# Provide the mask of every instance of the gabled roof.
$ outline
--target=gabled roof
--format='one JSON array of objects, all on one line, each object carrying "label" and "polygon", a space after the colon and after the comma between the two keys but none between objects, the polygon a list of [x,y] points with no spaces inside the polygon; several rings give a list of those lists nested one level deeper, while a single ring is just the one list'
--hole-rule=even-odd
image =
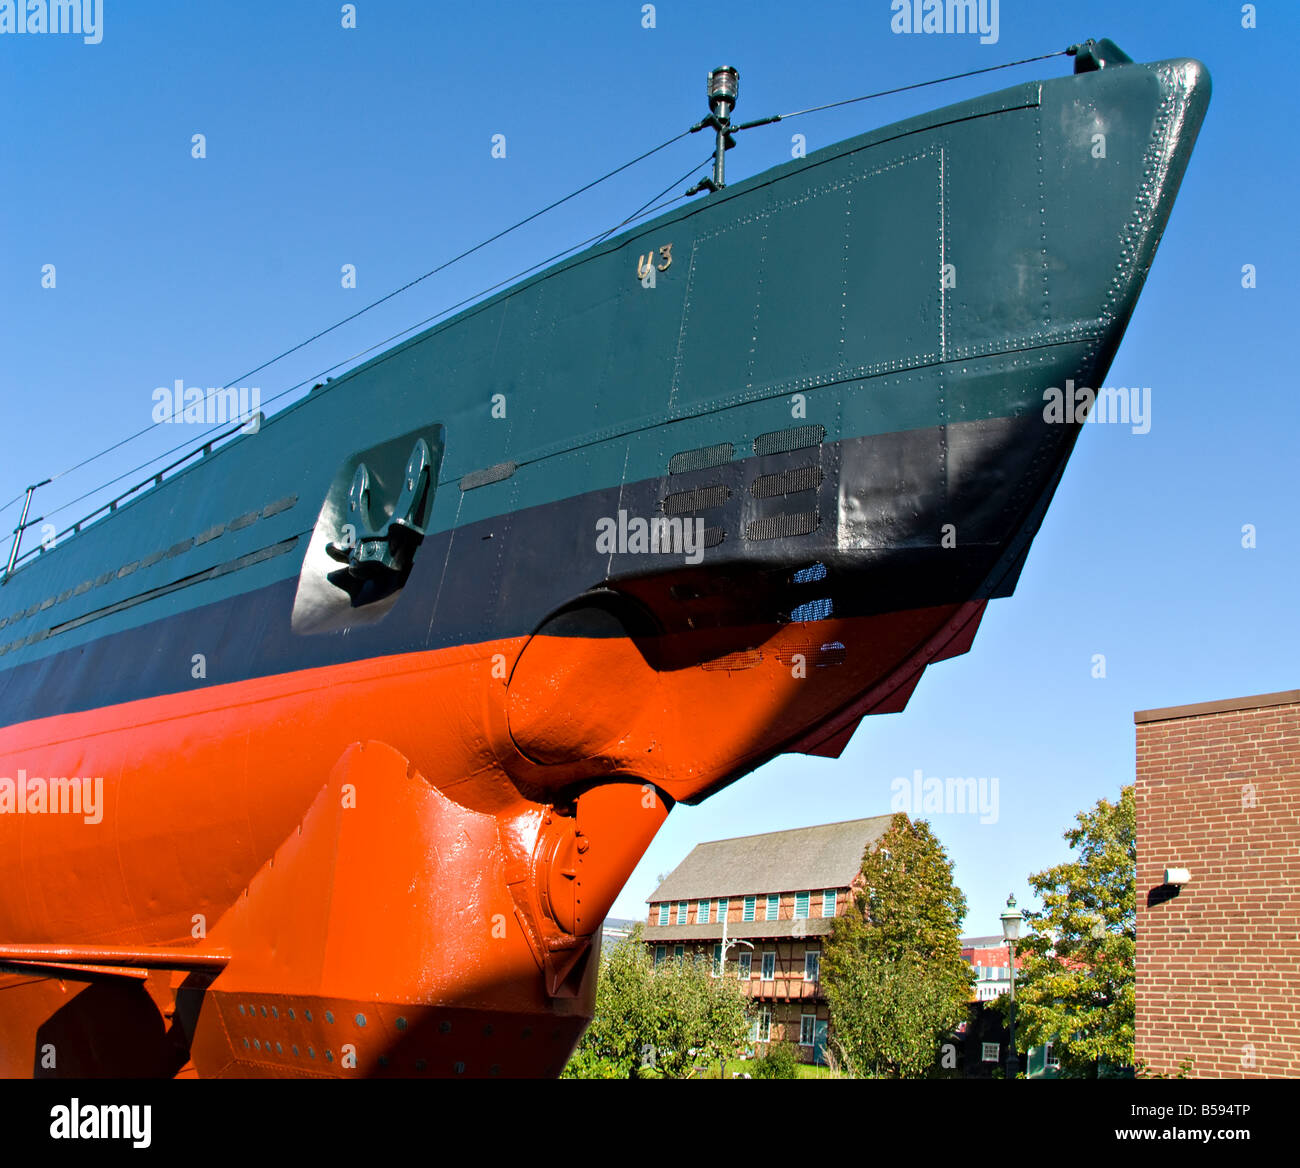
[{"label": "gabled roof", "polygon": [[859,871],[864,854],[890,826],[892,814],[704,843],[697,845],[648,898],[649,902],[684,900],[848,887]]}]

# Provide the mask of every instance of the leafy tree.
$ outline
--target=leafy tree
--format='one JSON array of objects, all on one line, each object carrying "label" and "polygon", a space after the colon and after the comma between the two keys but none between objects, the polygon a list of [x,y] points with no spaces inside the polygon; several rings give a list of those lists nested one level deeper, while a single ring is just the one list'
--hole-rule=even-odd
[{"label": "leafy tree", "polygon": [[798,1077],[798,1071],[801,1061],[796,1047],[788,1041],[770,1043],[766,1054],[755,1062],[753,1074],[756,1079],[793,1079]]},{"label": "leafy tree", "polygon": [[642,927],[639,923],[625,941],[605,948],[601,954],[593,1019],[561,1077],[600,1078],[635,1078],[642,1062],[642,1046],[654,1027],[649,1012],[648,983],[652,973],[651,958],[641,938]]},{"label": "leafy tree", "polygon": [[864,885],[855,898],[855,909],[834,920],[822,959],[822,978],[831,1011],[834,1034],[832,1041],[845,1067],[857,1074],[884,1077],[914,1077],[933,1070],[941,1042],[965,1019],[972,981],[969,965],[961,958],[960,925],[966,910],[965,895],[953,884],[951,863],[927,824],[897,813],[876,846],[865,854],[861,869]]},{"label": "leafy tree", "polygon": [[911,956],[898,961],[854,960],[834,983],[828,983],[826,991],[835,1027],[833,1039],[842,1068],[850,1074],[866,1077],[922,1077],[934,1070],[940,1044],[963,1019],[963,1009],[954,1003],[950,986]]},{"label": "leafy tree", "polygon": [[568,1078],[690,1077],[697,1063],[707,1065],[733,1054],[744,1041],[749,1027],[748,1002],[737,979],[712,977],[712,963],[701,958],[670,959],[655,967],[638,924],[628,938],[602,953],[593,1020],[562,1075]]},{"label": "leafy tree", "polygon": [[1063,1075],[1094,1078],[1109,1067],[1130,1067],[1134,1060],[1136,915],[1136,836],[1134,787],[1122,787],[1119,802],[1099,801],[1093,809],[1077,814],[1077,825],[1063,834],[1077,858],[1033,875],[1028,879],[1044,908],[1024,914],[1031,931],[1016,947],[1023,964],[1016,974],[1016,1043],[1021,1049],[1051,1041]]}]

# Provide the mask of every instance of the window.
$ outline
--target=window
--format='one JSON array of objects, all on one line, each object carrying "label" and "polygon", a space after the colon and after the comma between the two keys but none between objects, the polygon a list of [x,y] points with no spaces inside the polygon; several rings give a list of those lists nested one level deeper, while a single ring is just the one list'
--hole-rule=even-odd
[{"label": "window", "polygon": [[766,901],[766,919],[770,921],[778,919],[779,909],[779,894],[768,894]]},{"label": "window", "polygon": [[766,981],[772,981],[774,978],[776,955],[774,951],[766,951],[762,954],[761,975],[761,980]]},{"label": "window", "polygon": [[684,945],[676,945],[674,948],[674,958],[680,959],[684,957]]},{"label": "window", "polygon": [[986,1043],[981,1044],[982,1055],[981,1056],[983,1062],[997,1063],[999,1058],[1000,1045],[997,1043]]},{"label": "window", "polygon": [[752,953],[748,951],[744,951],[739,954],[738,960],[739,968],[739,978],[746,981],[750,980],[751,976],[752,962]]},{"label": "window", "polygon": [[1050,1042],[1045,1045],[1044,1059],[1046,1067],[1059,1069],[1060,1065],[1059,1061],[1054,1057],[1054,1043]]},{"label": "window", "polygon": [[697,910],[697,923],[709,923],[710,919],[710,901],[706,900],[699,900]]},{"label": "window", "polygon": [[667,926],[669,923],[670,906],[666,901],[658,905],[658,920],[657,922],[659,926]]},{"label": "window", "polygon": [[807,981],[817,981],[819,977],[819,973],[820,955],[819,951],[809,951],[805,953],[805,965],[804,976]]},{"label": "window", "polygon": [[718,977],[722,961],[722,946],[720,942],[714,945],[713,950],[713,976]]},{"label": "window", "polygon": [[804,1046],[813,1046],[815,1037],[816,1015],[802,1014],[800,1021],[800,1032],[799,1045]]},{"label": "window", "polygon": [[832,917],[836,915],[836,903],[837,899],[835,890],[824,890],[822,894],[822,917]]},{"label": "window", "polygon": [[674,923],[678,925],[683,925],[687,923],[688,905],[688,901],[678,901],[676,909],[676,918]]},{"label": "window", "polygon": [[756,897],[751,895],[744,898],[744,902],[743,921],[750,922],[755,920],[755,915]]},{"label": "window", "polygon": [[729,902],[728,898],[719,898],[717,902],[717,915],[716,919],[720,922],[726,921],[728,917],[729,906]]},{"label": "window", "polygon": [[771,1030],[771,1010],[765,1007],[760,1010],[754,1020],[750,1034],[751,1041],[762,1042],[770,1042]]},{"label": "window", "polygon": [[795,898],[794,919],[808,919],[810,915],[810,892],[801,892],[796,894]]},{"label": "window", "polygon": [[657,967],[665,960],[666,950],[665,946],[661,945],[656,945],[654,952],[654,965]]}]

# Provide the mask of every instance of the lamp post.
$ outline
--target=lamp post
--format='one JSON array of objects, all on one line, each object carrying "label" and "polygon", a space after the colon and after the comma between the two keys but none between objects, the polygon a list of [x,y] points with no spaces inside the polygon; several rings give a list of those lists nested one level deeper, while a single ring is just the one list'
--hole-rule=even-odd
[{"label": "lamp post", "polygon": [[[728,940],[728,917],[724,915],[722,923],[722,935],[719,960],[718,977],[725,977],[726,960],[729,949],[739,945],[746,945],[752,952],[754,948],[753,943],[742,939]],[[720,1060],[720,1078],[725,1080],[726,1074],[725,1070],[726,1059],[725,1054]]]},{"label": "lamp post", "polygon": [[1004,937],[1010,950],[1010,1005],[1009,1028],[1010,1034],[1009,1051],[1006,1061],[1006,1077],[1013,1080],[1018,1076],[1019,1068],[1015,1037],[1015,944],[1019,937],[1020,927],[1023,916],[1016,908],[1015,895],[1009,895],[1006,905],[1006,911],[1001,915]]}]

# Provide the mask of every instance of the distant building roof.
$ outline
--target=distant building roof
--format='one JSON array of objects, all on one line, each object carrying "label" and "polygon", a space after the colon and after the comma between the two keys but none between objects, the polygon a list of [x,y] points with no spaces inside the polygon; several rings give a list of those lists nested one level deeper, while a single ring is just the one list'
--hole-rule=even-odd
[{"label": "distant building roof", "polygon": [[988,936],[964,937],[960,938],[960,945],[964,949],[1003,947],[1006,943],[1005,938],[1001,935],[990,935]]},{"label": "distant building roof", "polygon": [[1300,689],[1178,706],[1136,711],[1134,715],[1135,723],[1140,724],[1223,713],[1282,705],[1300,703]]},{"label": "distant building roof", "polygon": [[[703,843],[696,846],[647,899],[652,902],[848,887],[859,872],[864,853],[891,826],[892,814]],[[646,940],[652,939],[647,929]]]}]

